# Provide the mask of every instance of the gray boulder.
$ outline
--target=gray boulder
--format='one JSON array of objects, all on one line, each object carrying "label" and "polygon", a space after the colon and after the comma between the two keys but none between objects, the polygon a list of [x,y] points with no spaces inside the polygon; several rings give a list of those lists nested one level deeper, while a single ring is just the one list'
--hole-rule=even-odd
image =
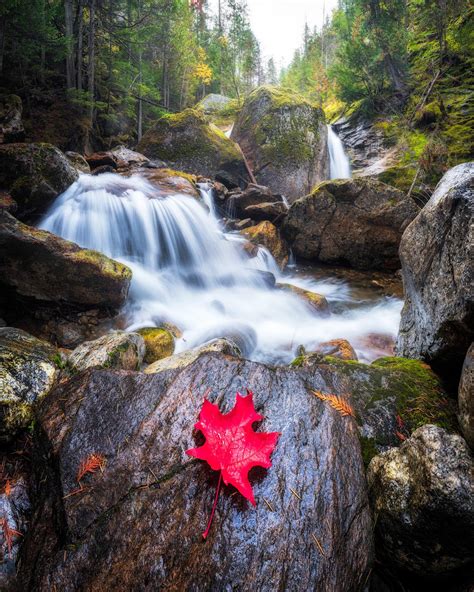
[{"label": "gray boulder", "polygon": [[359,269],[377,269],[390,271],[400,268],[398,249],[403,232],[418,213],[418,209],[414,202],[397,189],[376,181],[360,179],[328,181],[319,184],[312,193],[294,202],[291,206],[283,226],[283,231],[289,242],[295,255],[302,258],[330,264],[340,264]]},{"label": "gray boulder", "polygon": [[374,458],[369,465],[368,474],[369,490],[374,513],[377,518],[376,528],[377,546],[380,556],[395,567],[419,576],[434,576],[451,572],[472,565],[474,542],[474,469],[472,457],[465,441],[459,435],[451,435],[441,428],[431,425],[425,425],[417,430],[399,449],[392,449]]},{"label": "gray boulder", "polygon": [[464,436],[469,445],[474,449],[474,342],[468,350],[464,363],[460,380],[458,393],[459,415],[459,422]]},{"label": "gray boulder", "polygon": [[424,359],[434,366],[448,378],[459,377],[466,353],[474,337],[474,163],[464,163],[453,168],[445,174],[429,201],[405,231],[400,246],[405,295],[405,304],[402,314],[397,347],[400,355]]}]

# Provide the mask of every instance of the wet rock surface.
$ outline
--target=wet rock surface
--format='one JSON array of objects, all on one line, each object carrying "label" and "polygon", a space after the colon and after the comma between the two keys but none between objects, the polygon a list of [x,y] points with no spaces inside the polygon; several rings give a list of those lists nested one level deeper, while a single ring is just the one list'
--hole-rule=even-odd
[{"label": "wet rock surface", "polygon": [[402,314],[397,349],[402,356],[426,359],[452,380],[458,378],[467,351],[474,337],[474,163],[464,163],[448,171],[438,185],[430,200],[404,233],[400,247],[405,294],[405,304]]},{"label": "wet rock surface", "polygon": [[86,342],[77,347],[71,354],[68,359],[68,365],[73,369],[77,371],[82,371],[88,368],[100,367],[105,368],[129,370],[137,370],[143,361],[145,354],[145,343],[143,337],[137,333],[130,333],[123,331],[117,331],[92,341]]},{"label": "wet rock surface", "polygon": [[164,328],[152,327],[138,329],[137,333],[143,337],[145,344],[145,351],[144,362],[150,364],[158,360],[168,357],[172,355],[175,347],[174,338],[170,331]]},{"label": "wet rock surface", "polygon": [[290,244],[296,256],[329,264],[341,264],[358,269],[376,269],[388,271],[399,269],[400,265],[398,250],[403,232],[419,211],[414,202],[398,190],[382,183],[366,179],[327,181],[318,185],[311,194],[292,203],[283,227],[283,232]]},{"label": "wet rock surface", "polygon": [[[51,454],[50,476],[33,520],[35,525],[25,539],[19,577],[24,590],[94,590],[167,589],[171,590],[278,589],[358,590],[364,585],[372,555],[371,526],[364,483],[365,478],[357,440],[357,428],[351,419],[339,416],[308,392],[308,379],[291,369],[275,369],[209,352],[182,370],[168,370],[154,375],[89,369],[54,391],[39,412],[43,446]],[[256,510],[230,488],[224,488],[219,498],[211,534],[204,545],[201,534],[207,522],[215,493],[216,475],[204,463],[188,460],[183,451],[196,444],[192,429],[206,393],[225,411],[233,407],[236,390],[254,389],[257,410],[266,416],[261,430],[282,432],[272,459],[273,468],[254,474],[251,479],[257,502]],[[92,453],[101,454],[107,459],[104,469],[84,479],[84,489],[75,495],[78,466],[83,458]]]},{"label": "wet rock surface", "polygon": [[277,228],[270,221],[264,221],[256,225],[241,230],[241,234],[254,244],[263,246],[268,249],[282,270],[286,267],[289,257],[289,250],[287,245]]},{"label": "wet rock surface", "polygon": [[325,317],[330,316],[329,304],[325,297],[319,294],[298,287],[291,284],[279,283],[275,285],[279,289],[290,292],[305,300],[309,307],[320,315]]},{"label": "wet rock surface", "polygon": [[8,190],[18,205],[17,215],[23,219],[37,219],[45,211],[54,198],[64,191],[77,179],[78,173],[61,151],[52,145],[44,143],[14,143],[10,144],[0,145],[0,188]]},{"label": "wet rock surface", "polygon": [[458,394],[459,414],[459,421],[464,437],[473,450],[474,448],[474,344],[471,344],[466,356],[463,366]]},{"label": "wet rock surface", "polygon": [[0,327],[0,440],[11,440],[19,430],[27,426],[33,420],[32,405],[39,399],[47,394],[53,385],[58,373],[57,363],[58,351],[48,343],[37,339],[24,331],[10,327]]},{"label": "wet rock surface", "polygon": [[293,91],[269,86],[256,88],[246,99],[232,131],[231,138],[238,142],[247,158],[259,184],[268,186],[272,191],[285,195],[290,202],[310,192],[316,183],[328,177],[327,134],[323,111]]},{"label": "wet rock surface", "polygon": [[82,249],[77,245],[47,232],[23,224],[4,211],[0,216],[0,282],[15,289],[18,294],[41,301],[76,304],[91,308],[96,306],[117,309],[124,303],[127,296],[132,272],[125,266],[95,251]]},{"label": "wet rock surface", "polygon": [[377,518],[376,535],[385,560],[398,568],[422,576],[432,576],[449,573],[461,568],[466,568],[473,563],[474,533],[474,469],[473,460],[466,442],[459,435],[451,435],[439,427],[426,425],[417,430],[399,449],[392,449],[374,458],[369,466],[368,478],[371,501]]}]

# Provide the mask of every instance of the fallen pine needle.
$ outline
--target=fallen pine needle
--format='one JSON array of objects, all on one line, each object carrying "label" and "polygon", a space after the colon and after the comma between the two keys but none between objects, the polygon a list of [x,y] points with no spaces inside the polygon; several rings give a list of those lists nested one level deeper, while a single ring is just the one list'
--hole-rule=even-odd
[{"label": "fallen pine needle", "polygon": [[264,498],[263,499],[265,503],[269,509],[270,511],[274,512],[274,509],[271,503],[272,502],[270,502]]},{"label": "fallen pine needle", "polygon": [[95,473],[99,468],[102,472],[105,465],[105,459],[102,455],[98,454],[91,454],[85,459],[81,463],[76,477],[78,484],[84,476],[89,473]]},{"label": "fallen pine needle", "polygon": [[316,536],[312,532],[311,536],[313,539],[320,553],[325,557],[326,557],[326,555],[320,542]]},{"label": "fallen pine needle", "polygon": [[311,392],[318,398],[329,403],[329,405],[339,412],[343,416],[350,416],[355,417],[354,411],[348,402],[343,398],[339,396],[332,394],[325,394],[320,391],[312,390]]},{"label": "fallen pine needle", "polygon": [[292,488],[291,487],[289,488],[293,495],[299,499],[301,501],[302,499],[298,493]]},{"label": "fallen pine needle", "polygon": [[8,553],[11,557],[11,553],[13,544],[13,537],[23,536],[22,533],[10,527],[6,518],[1,518],[0,523],[2,529],[4,540],[8,550]]}]

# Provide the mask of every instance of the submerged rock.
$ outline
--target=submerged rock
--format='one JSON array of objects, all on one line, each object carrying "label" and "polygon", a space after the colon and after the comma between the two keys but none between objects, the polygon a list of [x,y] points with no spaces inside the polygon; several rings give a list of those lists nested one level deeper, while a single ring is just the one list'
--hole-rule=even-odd
[{"label": "submerged rock", "polygon": [[358,361],[358,357],[352,345],[346,339],[336,339],[325,342],[321,342],[314,350],[314,352],[325,356],[329,356],[343,360],[349,360]]},{"label": "submerged rock", "polygon": [[451,435],[441,428],[431,425],[425,425],[417,430],[399,449],[392,449],[374,458],[370,463],[368,474],[371,501],[377,520],[376,526],[377,548],[383,558],[393,566],[420,576],[431,576],[442,575],[472,564],[474,543],[474,467],[471,454],[464,440],[459,435]]},{"label": "submerged rock", "polygon": [[241,230],[241,234],[254,244],[263,246],[268,249],[282,270],[286,267],[289,257],[289,250],[287,245],[282,238],[278,229],[269,221],[264,221],[256,225]]},{"label": "submerged rock", "polygon": [[22,330],[10,327],[0,327],[0,440],[8,440],[14,437],[19,430],[26,427],[33,420],[32,406],[39,399],[47,394],[52,387],[58,372],[57,362],[60,358],[57,350],[53,346],[30,335]]},{"label": "submerged rock", "polygon": [[275,285],[279,289],[290,292],[305,300],[311,309],[315,311],[322,316],[330,316],[329,304],[325,297],[322,295],[303,289],[291,284],[279,283]]},{"label": "submerged rock", "polygon": [[167,195],[185,194],[197,198],[201,197],[196,185],[196,177],[186,173],[166,168],[162,168],[160,169],[144,169],[140,171],[142,175],[146,177],[150,182],[158,187],[160,191],[160,195],[166,196]]},{"label": "submerged rock", "polygon": [[407,357],[422,358],[432,364],[450,380],[458,378],[467,351],[474,337],[474,163],[464,163],[453,168],[445,174],[429,201],[404,233],[400,247],[405,294],[405,303],[402,313],[397,348],[399,353]]},{"label": "submerged rock", "polygon": [[28,226],[20,222],[4,211],[0,216],[0,283],[15,289],[18,294],[42,301],[72,304],[91,308],[96,306],[117,309],[125,302],[131,279],[131,272],[129,268],[95,251],[84,249],[51,233]]},{"label": "submerged rock", "polygon": [[[271,367],[208,352],[183,369],[167,370],[152,374],[89,370],[58,387],[42,406],[39,415],[44,444],[50,448],[50,476],[41,487],[43,495],[33,518],[35,527],[26,535],[19,572],[20,583],[39,591],[55,589],[176,590],[360,590],[367,578],[372,557],[372,528],[365,486],[365,477],[357,440],[357,429],[351,418],[343,418],[309,393],[305,382],[294,369]],[[260,430],[281,432],[269,470],[254,471],[250,477],[257,504],[255,509],[231,487],[224,487],[218,500],[212,528],[205,545],[201,539],[215,496],[217,476],[206,464],[188,459],[184,450],[196,445],[193,428],[205,395],[227,412],[234,404],[237,389],[244,393],[247,386],[254,391],[257,410],[266,416]],[[104,470],[83,478],[84,491],[68,497],[77,487],[76,475],[81,461],[92,453],[104,455]],[[39,479],[45,467],[38,467]]]},{"label": "submerged rock", "polygon": [[0,143],[21,142],[25,139],[25,132],[22,120],[22,102],[19,96],[12,94],[0,94]]},{"label": "submerged rock", "polygon": [[18,216],[23,219],[30,217],[36,218],[45,212],[50,203],[61,193],[67,189],[78,177],[77,171],[59,149],[49,144],[37,143],[13,143],[0,146],[0,187],[9,190],[13,198],[18,204]]},{"label": "submerged rock", "polygon": [[464,437],[473,450],[474,448],[474,342],[468,350],[464,363],[462,371],[458,394],[459,414],[459,421]]},{"label": "submerged rock", "polygon": [[146,352],[145,350],[144,363],[151,364],[156,361],[170,356],[174,353],[175,345],[174,338],[170,331],[164,328],[153,327],[143,328],[136,332],[144,338]]},{"label": "submerged rock", "polygon": [[365,179],[327,181],[318,185],[311,194],[298,200],[292,204],[282,230],[289,241],[295,255],[305,259],[318,261],[330,264],[343,264],[358,269],[397,270],[400,266],[398,250],[403,232],[419,211],[414,202],[398,190],[382,183]]},{"label": "submerged rock", "polygon": [[86,342],[78,346],[71,354],[68,359],[69,366],[75,370],[80,371],[90,368],[98,367],[115,369],[132,370],[138,370],[142,363],[145,355],[145,342],[142,336],[137,333],[130,333],[123,331],[118,331],[105,335],[93,341]]},{"label": "submerged rock", "polygon": [[249,179],[247,171],[243,157],[237,145],[227,137],[215,126],[209,123],[203,113],[191,109],[187,109],[181,113],[165,115],[150,129],[146,132],[136,148],[150,158],[159,158],[173,163],[175,167],[188,173],[197,174],[213,178],[217,177],[226,179],[226,185],[230,184],[235,187],[241,185],[245,186]]},{"label": "submerged rock", "polygon": [[253,91],[246,99],[232,131],[231,138],[239,143],[251,166],[259,183],[267,186],[274,192],[282,193],[291,201],[310,192],[315,184],[328,177],[327,131],[322,110],[301,96],[291,90],[268,86],[262,86]]}]

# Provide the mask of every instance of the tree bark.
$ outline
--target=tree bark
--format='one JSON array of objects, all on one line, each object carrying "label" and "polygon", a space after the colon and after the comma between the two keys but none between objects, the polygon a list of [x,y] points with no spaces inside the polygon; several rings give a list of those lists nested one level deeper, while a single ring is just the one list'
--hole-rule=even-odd
[{"label": "tree bark", "polygon": [[66,80],[68,89],[75,88],[75,64],[73,48],[74,31],[73,30],[73,0],[64,0],[65,18],[66,48]]},{"label": "tree bark", "polygon": [[7,19],[6,15],[0,17],[0,75],[2,74],[3,70],[3,60],[5,47],[6,35],[6,29]]},{"label": "tree bark", "polygon": [[[141,95],[142,95],[142,79],[143,75],[142,68],[142,55],[143,53],[141,41],[139,41],[139,45],[138,66],[139,70],[138,74],[139,92],[138,106],[137,123],[137,138],[139,142],[142,138],[143,130],[143,103]],[[141,18],[141,0],[138,0],[137,4],[138,20]]]},{"label": "tree bark", "polygon": [[95,18],[96,0],[89,0],[89,11],[90,15],[88,45],[88,89],[90,104],[89,116],[91,125],[92,127],[94,116],[94,105],[95,83]]},{"label": "tree bark", "polygon": [[77,56],[76,60],[77,74],[77,89],[82,91],[83,83],[82,79],[83,57],[83,20],[84,0],[79,0],[78,9],[77,46]]}]

